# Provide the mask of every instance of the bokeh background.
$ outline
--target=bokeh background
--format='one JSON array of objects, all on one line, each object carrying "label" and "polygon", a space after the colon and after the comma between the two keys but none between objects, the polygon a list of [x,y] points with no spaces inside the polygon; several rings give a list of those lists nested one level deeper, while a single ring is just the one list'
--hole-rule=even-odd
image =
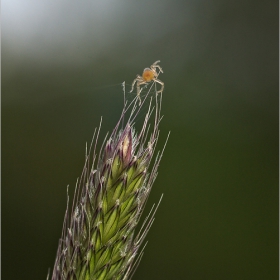
[{"label": "bokeh background", "polygon": [[164,73],[159,78],[165,82],[162,110],[164,118],[161,124],[161,136],[158,149],[162,149],[167,133],[171,134],[147,208],[157,201],[163,192],[164,197],[149,235],[144,257],[133,279],[245,279],[278,279],[278,154],[278,58],[278,1],[195,1],[191,0],[129,1],[3,0],[2,5],[2,279],[46,279],[48,267],[52,269],[66,205],[66,187],[71,195],[84,163],[85,143],[90,141],[94,130],[103,115],[102,137],[113,129],[122,109],[123,99],[121,83],[125,80],[128,88],[136,75],[160,58]]}]

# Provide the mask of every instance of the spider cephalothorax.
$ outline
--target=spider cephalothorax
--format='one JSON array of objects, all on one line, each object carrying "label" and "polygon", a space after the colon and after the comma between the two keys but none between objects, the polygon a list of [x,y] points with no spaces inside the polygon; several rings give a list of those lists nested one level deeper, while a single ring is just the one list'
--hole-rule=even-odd
[{"label": "spider cephalothorax", "polygon": [[[164,83],[161,80],[157,79],[158,75],[163,72],[162,68],[157,64],[161,61],[156,61],[149,67],[151,68],[145,68],[142,75],[143,76],[137,75],[132,84],[131,92],[133,91],[135,83],[137,83],[136,88],[137,86],[137,95],[139,99],[140,104],[141,102],[140,95],[141,91],[140,87],[141,85],[145,85],[150,82],[153,81],[160,84],[161,85],[161,89],[155,93],[159,93],[163,92],[164,87]],[[159,72],[157,72],[157,67],[159,70]]]}]

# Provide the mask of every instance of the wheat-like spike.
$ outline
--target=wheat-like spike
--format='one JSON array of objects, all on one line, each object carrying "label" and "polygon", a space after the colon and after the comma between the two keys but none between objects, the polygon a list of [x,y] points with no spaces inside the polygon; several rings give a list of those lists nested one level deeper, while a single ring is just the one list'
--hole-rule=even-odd
[{"label": "wheat-like spike", "polygon": [[72,209],[67,206],[63,228],[62,236],[59,243],[56,259],[52,275],[52,280],[100,280],[104,279],[109,280],[128,279],[135,270],[143,254],[142,250],[137,258],[138,251],[144,239],[154,220],[154,216],[158,206],[149,215],[139,233],[135,235],[135,229],[142,213],[156,176],[162,153],[156,157],[154,165],[150,166],[159,135],[159,124],[162,118],[160,114],[162,97],[151,98],[141,130],[137,136],[134,126],[138,113],[143,111],[148,94],[140,105],[137,105],[137,97],[130,103],[125,102],[121,117],[111,135],[104,142],[101,152],[97,152],[97,141],[101,126],[95,133],[95,139],[86,150],[86,161],[80,178],[77,182]]}]

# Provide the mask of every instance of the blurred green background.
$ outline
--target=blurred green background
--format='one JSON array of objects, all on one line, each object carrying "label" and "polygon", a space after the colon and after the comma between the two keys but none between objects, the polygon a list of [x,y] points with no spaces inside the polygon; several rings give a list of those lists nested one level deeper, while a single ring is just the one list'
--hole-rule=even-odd
[{"label": "blurred green background", "polygon": [[48,268],[52,269],[66,205],[66,186],[73,193],[76,180],[80,175],[84,161],[85,143],[90,141],[94,130],[103,115],[102,137],[113,129],[122,109],[123,99],[121,83],[131,84],[136,74],[141,74],[143,69],[160,58],[164,73],[159,77],[165,84],[162,109],[164,116],[161,126],[161,136],[158,149],[162,148],[169,130],[171,136],[159,169],[159,174],[149,200],[148,209],[164,192],[164,199],[157,213],[155,222],[147,238],[149,242],[140,265],[133,279],[261,279],[278,279],[278,154],[278,1],[170,1],[94,1],[50,0],[34,1],[2,0],[2,279],[45,279]]}]

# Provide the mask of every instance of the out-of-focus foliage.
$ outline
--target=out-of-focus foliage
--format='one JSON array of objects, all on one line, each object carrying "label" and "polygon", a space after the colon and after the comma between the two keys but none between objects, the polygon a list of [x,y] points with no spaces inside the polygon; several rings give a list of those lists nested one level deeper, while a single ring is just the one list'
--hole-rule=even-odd
[{"label": "out-of-focus foliage", "polygon": [[[94,130],[103,115],[102,136],[113,129],[123,106],[122,81],[126,81],[128,92],[134,77],[159,58],[164,71],[160,78],[165,84],[162,112],[165,116],[161,124],[161,136],[166,135],[171,129],[171,135],[149,203],[157,202],[161,193],[165,194],[149,236],[149,243],[134,279],[277,279],[278,269],[278,3],[258,1],[124,1],[27,1],[3,0],[2,5],[2,276],[6,280],[15,277],[22,279],[45,279],[48,267],[52,267],[60,234],[66,203],[66,186],[70,184],[69,191],[73,195],[76,178],[80,175],[84,161],[85,141],[90,142]],[[163,146],[164,136],[158,146]]]}]

